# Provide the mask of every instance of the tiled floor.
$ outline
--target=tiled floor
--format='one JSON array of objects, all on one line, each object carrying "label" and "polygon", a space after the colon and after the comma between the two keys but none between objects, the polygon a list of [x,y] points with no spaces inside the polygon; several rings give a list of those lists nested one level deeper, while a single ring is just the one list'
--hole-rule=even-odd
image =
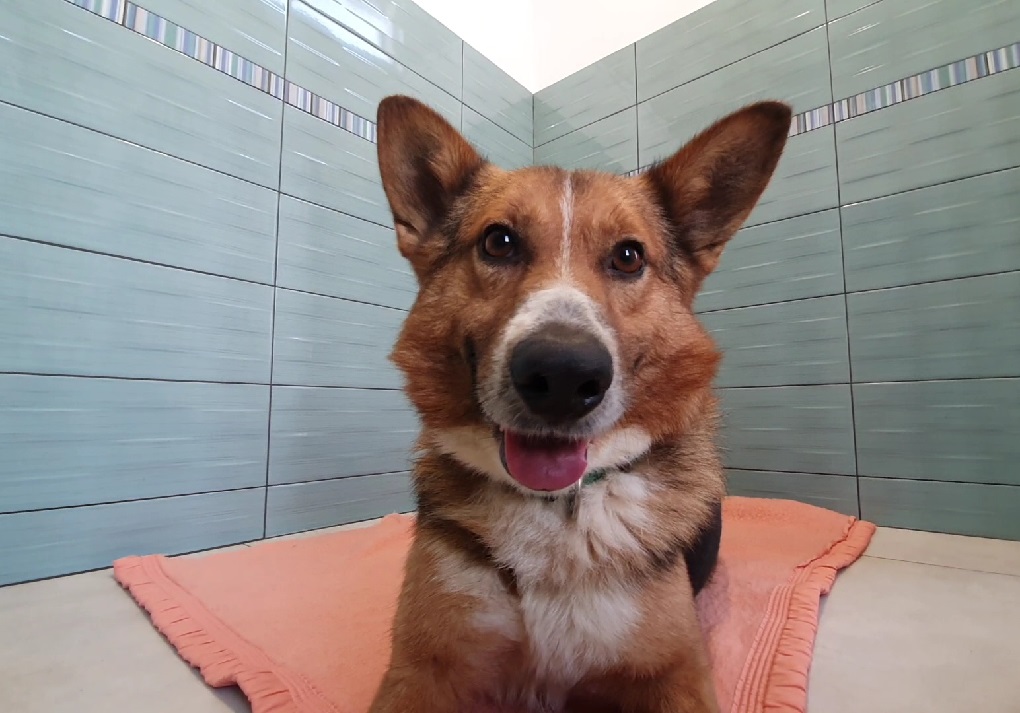
[{"label": "tiled floor", "polygon": [[[865,557],[840,576],[824,607],[810,682],[809,711],[820,713],[1020,713],[1020,544],[881,528]],[[15,713],[220,713],[249,710],[237,690],[211,691],[153,630],[146,617],[104,571],[0,589],[0,711]]]}]

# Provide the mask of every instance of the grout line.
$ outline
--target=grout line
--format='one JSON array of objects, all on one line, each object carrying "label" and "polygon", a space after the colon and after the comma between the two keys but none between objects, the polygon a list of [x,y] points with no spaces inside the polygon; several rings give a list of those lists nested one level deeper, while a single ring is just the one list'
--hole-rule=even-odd
[{"label": "grout line", "polygon": [[[268,486],[271,488],[278,488],[296,486],[312,483],[320,483],[355,479],[365,477],[375,477],[380,476],[409,474],[412,472],[409,468],[402,470],[392,470],[348,475],[313,478],[292,482],[272,483]],[[398,430],[392,433],[399,433]]]},{"label": "grout line", "polygon": [[[846,284],[846,252],[843,236],[842,208],[840,207],[837,212],[841,260],[841,276],[843,289],[844,327],[846,338],[846,351],[849,383],[853,383],[853,365],[850,330],[850,314]],[[853,440],[854,468],[858,516],[863,518],[860,491],[858,441],[854,392],[851,385],[850,394],[851,431]],[[823,10],[825,21],[825,36],[830,94],[830,98],[834,98],[834,82],[832,70],[832,60],[830,30],[827,2],[823,2]],[[839,148],[835,130],[832,134],[835,170],[837,205],[842,207],[841,184],[839,166]]]},{"label": "grout line", "polygon": [[700,316],[745,309],[789,304],[830,297],[862,295],[906,289],[917,287],[967,280],[987,278],[1017,274],[1020,269],[1005,269],[1000,271],[958,276],[929,280],[903,285],[897,285],[859,290],[828,293],[785,300],[780,300],[699,311],[695,310],[695,315]]},{"label": "grout line", "polygon": [[156,262],[130,256],[102,252],[78,246],[67,245],[44,240],[0,233],[0,239],[6,239],[91,255],[141,264],[169,270],[209,277],[261,287],[273,288],[295,293],[392,310],[407,313],[406,308],[369,302],[348,297],[319,293],[301,289],[250,280],[243,278],[198,270],[170,264]]},{"label": "grout line", "polygon": [[[270,331],[269,380],[272,384],[275,367],[275,332],[277,320],[277,299],[279,292],[278,278],[282,193],[283,154],[285,105],[281,104],[280,111],[280,131],[278,173],[277,180],[275,237],[273,269],[273,289]],[[265,474],[263,500],[262,538],[265,539],[268,529],[268,492],[270,481],[271,447],[272,439],[273,389],[269,388],[266,429]],[[283,64],[284,77],[287,76],[289,40],[289,28],[292,12],[293,0],[286,0],[285,5]]]},{"label": "grout line", "polygon": [[[641,152],[640,145],[640,124],[638,104],[638,73],[637,50],[637,42],[632,44],[634,60],[635,78],[635,103],[634,107],[635,111],[635,166],[640,167]],[[636,167],[633,171],[637,171]]]},{"label": "grout line", "polygon": [[872,386],[962,382],[993,381],[1007,380],[1012,381],[1020,380],[1020,374],[1012,376],[996,376],[958,377],[931,379],[892,380],[884,381],[832,382],[764,385],[725,386],[715,386],[718,391],[736,391],[741,390],[745,391],[769,389],[799,388],[807,388],[827,386]]},{"label": "grout line", "polygon": [[723,470],[732,471],[738,471],[744,473],[774,473],[782,475],[793,475],[824,476],[843,478],[853,478],[859,484],[862,478],[871,480],[888,481],[896,481],[926,483],[938,483],[954,485],[973,485],[993,487],[1015,488],[1020,490],[1020,484],[997,483],[971,480],[944,480],[940,479],[890,476],[882,476],[865,474],[859,475],[844,473],[794,471],[778,469],[756,469],[725,466]]},{"label": "grout line", "polygon": [[[861,511],[862,508],[861,503],[861,480],[859,476],[854,476],[855,484],[855,489],[857,504],[857,518],[863,518]],[[856,442],[855,447],[856,449]]]},{"label": "grout line", "polygon": [[272,287],[271,283],[264,282],[192,268],[149,260],[132,256],[104,252],[90,248],[59,243],[43,239],[0,233],[0,238],[28,243],[41,246],[62,249],[73,252],[125,261],[203,276],[216,278],[261,287]]},{"label": "grout line", "polygon": [[628,105],[618,109],[563,134],[536,146],[535,148],[542,148],[567,137],[575,133],[607,119],[617,116],[631,109],[635,109],[637,105]]},{"label": "grout line", "polygon": [[179,156],[117,136],[108,132],[34,109],[28,108],[5,100],[0,98],[0,105],[6,106],[94,133],[134,147],[208,171],[269,191],[278,192],[285,196],[368,223],[385,228],[392,229],[392,225],[381,223],[322,204],[309,199],[282,191],[276,191],[271,187]]},{"label": "grout line", "polygon": [[269,483],[265,485],[250,485],[212,490],[200,490],[192,492],[178,493],[140,497],[48,507],[32,508],[17,510],[0,510],[0,518],[9,515],[17,515],[81,509],[86,508],[101,507],[180,498],[186,498],[237,492],[254,491],[261,491],[265,493],[268,489],[345,480],[352,481],[360,478],[393,475],[409,474],[411,470],[397,470],[354,474],[322,478],[314,478],[298,481],[282,483]]},{"label": "grout line", "polygon": [[[993,575],[1020,578],[1020,574],[984,569],[979,569],[955,566],[923,561],[916,559],[909,559],[875,555],[871,555],[866,553],[862,556],[872,559],[894,562],[898,562],[958,571],[963,572]],[[944,533],[927,530],[910,530],[913,531],[939,535],[944,535],[956,537],[973,537],[976,539],[988,539],[1001,542],[1015,542],[1011,540],[973,536],[961,535],[954,533]]]},{"label": "grout line", "polygon": [[[846,17],[849,17],[875,5],[876,5],[883,0],[868,0],[865,4],[849,12],[831,19],[826,22],[830,23],[835,22]],[[826,4],[826,13],[827,11],[827,2]]]},{"label": "grout line", "polygon": [[270,191],[274,190],[271,187],[194,161],[120,137],[106,131],[35,109],[28,108],[0,98],[0,105],[3,105],[95,133],[128,145],[147,150],[162,156],[177,160],[195,167],[225,176]]},{"label": "grout line", "polygon": [[984,172],[969,174],[932,184],[926,185],[895,191],[890,193],[855,201],[845,204],[839,207],[846,208],[859,206],[888,198],[932,188],[949,185],[963,181],[989,176],[1016,170],[1020,167],[1020,165],[1015,165]]},{"label": "grout line", "polygon": [[18,371],[0,371],[0,376],[54,378],[100,380],[173,384],[201,384],[227,386],[258,386],[280,388],[327,389],[350,390],[372,392],[403,392],[400,387],[375,387],[332,385],[312,384],[301,384],[241,381],[224,381],[193,379],[142,377],[121,376],[97,374],[81,374],[42,372]]},{"label": "grout line", "polygon": [[536,156],[537,119],[537,111],[536,107],[537,101],[537,92],[533,92],[531,101],[532,107],[532,134],[531,138],[532,158],[532,165],[534,165]]},{"label": "grout line", "polygon": [[799,38],[809,33],[819,29],[824,25],[819,25],[785,38],[771,45],[747,55],[728,62],[702,74],[696,76],[679,84],[640,100],[639,103],[643,103],[662,96],[667,93],[688,85],[723,69],[728,68],[738,63],[755,57],[775,48],[788,41]]},{"label": "grout line", "polygon": [[[457,97],[446,89],[392,55],[353,28],[328,14],[315,5],[306,0],[303,4],[318,15],[331,22],[335,23],[376,50],[382,53],[415,75],[459,102],[465,104],[463,100],[463,63],[462,61],[461,97]],[[437,23],[441,25],[462,43],[461,51],[463,60],[464,50],[464,39],[437,20]],[[426,13],[431,19],[436,20],[430,13]]]},{"label": "grout line", "polygon": [[795,383],[768,385],[716,386],[717,390],[723,391],[775,389],[790,388],[805,388],[827,386],[872,386],[941,383],[987,381],[1000,381],[1004,380],[1013,381],[1020,380],[1020,372],[1016,375],[1006,376],[953,377],[898,380],[874,381],[839,382]]},{"label": "grout line", "polygon": [[[463,134],[463,109],[469,109],[517,141],[524,144],[529,148],[533,148],[534,134],[533,128],[531,141],[521,138],[512,131],[487,115],[486,111],[475,107],[467,102],[464,89],[465,85],[466,59],[466,47],[467,43],[462,41],[462,98],[460,102],[462,106],[462,125],[461,130]],[[534,94],[532,94],[532,116],[534,124]]]},{"label": "grout line", "polygon": [[90,503],[42,508],[33,508],[14,511],[0,511],[0,516],[38,513],[117,505],[180,498],[186,498],[225,493],[252,491],[260,491],[265,489],[259,485],[244,486],[214,490],[143,497]]},{"label": "grout line", "polygon": [[466,56],[465,41],[461,38],[460,42],[461,46],[461,99],[460,97],[461,109],[460,113],[461,119],[460,131],[463,135],[464,129],[465,114],[464,109],[467,105],[465,101],[465,94],[464,90],[465,84],[465,66]]}]

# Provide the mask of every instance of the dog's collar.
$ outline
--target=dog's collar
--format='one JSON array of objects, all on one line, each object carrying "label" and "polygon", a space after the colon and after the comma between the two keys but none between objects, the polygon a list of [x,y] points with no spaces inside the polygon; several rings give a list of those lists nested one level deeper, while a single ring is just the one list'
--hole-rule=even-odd
[{"label": "dog's collar", "polygon": [[608,468],[602,468],[590,472],[582,478],[579,485],[576,489],[572,489],[565,497],[567,516],[572,520],[576,519],[579,506],[580,496],[581,491],[586,487],[594,485],[604,480],[612,469]]}]

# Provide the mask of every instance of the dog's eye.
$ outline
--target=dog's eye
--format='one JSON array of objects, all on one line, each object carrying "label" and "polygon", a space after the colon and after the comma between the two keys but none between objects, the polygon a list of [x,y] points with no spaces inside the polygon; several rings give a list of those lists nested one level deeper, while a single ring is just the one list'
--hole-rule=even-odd
[{"label": "dog's eye", "polygon": [[480,245],[483,255],[489,259],[501,261],[510,260],[518,255],[518,239],[510,229],[501,225],[492,225],[485,229]]},{"label": "dog's eye", "polygon": [[644,256],[644,248],[640,243],[634,240],[626,240],[616,245],[613,250],[610,261],[610,269],[614,272],[629,277],[635,277],[641,273],[645,265]]}]

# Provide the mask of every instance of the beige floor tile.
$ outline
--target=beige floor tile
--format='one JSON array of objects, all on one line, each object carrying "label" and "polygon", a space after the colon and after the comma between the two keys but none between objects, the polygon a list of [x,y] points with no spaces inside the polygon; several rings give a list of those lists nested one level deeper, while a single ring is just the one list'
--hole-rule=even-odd
[{"label": "beige floor tile", "polygon": [[955,568],[1020,576],[1020,542],[998,540],[889,528],[879,528],[867,552],[869,556],[915,562]]},{"label": "beige floor tile", "polygon": [[23,713],[242,713],[251,709],[238,689],[211,690],[153,629],[147,617],[119,587],[108,570],[0,589],[0,712]]},{"label": "beige floor tile", "polygon": [[1020,713],[1020,578],[898,561],[865,557],[841,574],[825,605],[817,638],[809,690],[809,712],[818,713]]}]

